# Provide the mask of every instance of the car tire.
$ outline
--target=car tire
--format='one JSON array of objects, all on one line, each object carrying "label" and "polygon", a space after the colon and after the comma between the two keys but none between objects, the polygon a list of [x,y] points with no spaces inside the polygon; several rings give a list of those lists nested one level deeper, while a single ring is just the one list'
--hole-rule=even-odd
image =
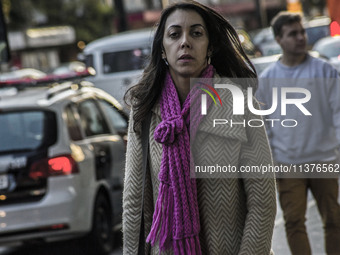
[{"label": "car tire", "polygon": [[82,246],[85,247],[85,252],[89,255],[106,255],[113,251],[113,242],[112,219],[112,215],[110,205],[107,199],[103,194],[99,194],[96,199],[94,207],[91,232],[84,238]]}]

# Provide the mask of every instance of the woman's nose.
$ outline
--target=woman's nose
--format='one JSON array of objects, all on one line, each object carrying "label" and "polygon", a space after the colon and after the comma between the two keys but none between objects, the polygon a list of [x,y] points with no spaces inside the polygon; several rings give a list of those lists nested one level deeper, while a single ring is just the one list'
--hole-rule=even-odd
[{"label": "woman's nose", "polygon": [[181,43],[181,48],[190,48],[191,46],[190,42],[189,41],[188,35],[183,35],[183,37]]}]

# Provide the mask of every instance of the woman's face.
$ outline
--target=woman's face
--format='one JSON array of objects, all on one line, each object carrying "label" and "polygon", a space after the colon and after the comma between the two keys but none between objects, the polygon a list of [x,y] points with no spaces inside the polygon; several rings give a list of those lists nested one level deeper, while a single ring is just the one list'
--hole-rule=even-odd
[{"label": "woman's face", "polygon": [[181,10],[179,9],[170,14],[165,24],[165,28],[163,38],[163,42],[164,52],[162,58],[166,57],[169,67],[170,72],[173,78],[176,76],[189,77],[199,77],[200,74],[207,65],[207,60],[209,40],[207,28],[201,16],[197,12],[189,10]]}]

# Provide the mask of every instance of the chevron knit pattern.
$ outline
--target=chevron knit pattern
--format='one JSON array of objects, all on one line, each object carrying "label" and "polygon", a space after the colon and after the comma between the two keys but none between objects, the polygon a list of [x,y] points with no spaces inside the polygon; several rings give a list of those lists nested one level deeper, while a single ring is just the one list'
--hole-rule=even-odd
[{"label": "chevron knit pattern", "polygon": [[[197,198],[200,220],[200,230],[199,237],[202,254],[207,255],[221,254],[226,255],[269,255],[276,211],[276,199],[274,175],[263,178],[247,178],[247,176],[240,176],[240,178],[210,178],[196,179],[197,189]],[[219,89],[218,91],[224,105],[223,109],[213,105],[209,109],[208,113],[199,126],[192,152],[196,165],[206,165],[211,164],[245,166],[272,164],[270,151],[264,127],[255,128],[239,125],[232,128],[226,125],[218,129],[210,127],[213,118],[235,119],[232,113],[232,96]],[[129,122],[129,135],[123,201],[123,255],[138,254],[138,246],[140,222],[142,178],[142,149],[140,136],[133,131],[133,121]],[[152,217],[159,193],[160,181],[158,177],[162,158],[162,144],[156,142],[153,136],[156,128],[162,120],[158,103],[153,109],[150,130],[150,151],[144,199],[145,225],[146,236],[151,229]],[[160,255],[159,242],[152,247],[148,243],[144,254]],[[249,112],[245,101],[246,116],[244,116],[245,120],[260,118]],[[171,249],[161,253],[163,255],[170,255],[175,252]]]},{"label": "chevron knit pattern", "polygon": [[[197,200],[196,180],[190,177],[190,163],[194,163],[191,159],[189,131],[190,117],[189,111],[191,99],[200,96],[200,92],[196,89],[192,89],[185,101],[182,110],[176,88],[168,71],[160,100],[161,113],[163,121],[157,126],[154,136],[156,141],[162,144],[163,150],[160,173],[159,176],[160,181],[159,192],[154,213],[152,227],[146,241],[151,243],[153,247],[159,238],[159,247],[162,252],[172,247],[175,254],[201,254],[201,250],[198,236],[200,229]],[[213,78],[214,69],[210,64],[202,73],[202,78]],[[194,119],[198,119],[198,124],[203,117],[196,108],[196,111],[192,112]]]}]

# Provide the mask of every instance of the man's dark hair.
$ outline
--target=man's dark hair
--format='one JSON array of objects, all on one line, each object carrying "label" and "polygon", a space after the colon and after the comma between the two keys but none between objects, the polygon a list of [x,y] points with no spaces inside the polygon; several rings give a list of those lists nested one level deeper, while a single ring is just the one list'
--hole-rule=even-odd
[{"label": "man's dark hair", "polygon": [[283,11],[284,12],[279,12],[273,19],[271,22],[271,24],[274,34],[275,38],[277,36],[281,36],[282,34],[282,27],[285,25],[290,25],[294,23],[300,23],[302,19],[300,14]]}]

